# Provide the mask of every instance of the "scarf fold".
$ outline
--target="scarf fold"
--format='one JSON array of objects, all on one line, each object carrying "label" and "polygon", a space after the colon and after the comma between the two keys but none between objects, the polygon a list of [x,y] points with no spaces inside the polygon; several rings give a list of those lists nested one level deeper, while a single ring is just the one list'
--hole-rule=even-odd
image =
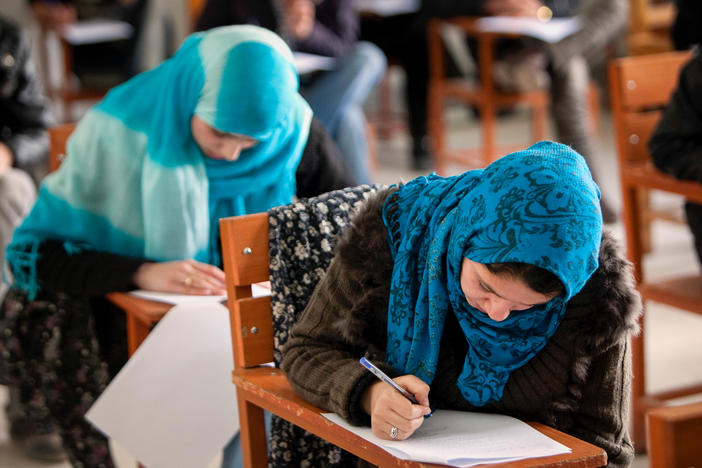
[{"label": "scarf fold", "polygon": [[[224,27],[190,35],[171,59],[115,88],[82,118],[68,142],[66,160],[58,171],[48,176],[41,185],[39,197],[29,216],[15,232],[7,255],[17,287],[27,290],[33,297],[39,289],[34,265],[38,259],[37,246],[46,239],[63,240],[67,248],[74,246],[159,261],[191,258],[219,266],[218,218],[261,211],[291,201],[295,193],[295,173],[307,140],[312,112],[298,92],[298,80],[291,51],[279,37],[267,30],[249,25]],[[195,115],[221,132],[245,135],[259,140],[255,146],[242,152],[236,162],[206,158],[191,135],[191,119]]]},{"label": "scarf fold", "polygon": [[[445,179],[434,174],[410,181],[388,199],[383,209],[394,261],[388,312],[387,359],[399,372],[413,374],[430,385],[435,375],[446,312],[453,311],[466,337],[468,350],[457,385],[465,399],[474,406],[481,406],[500,399],[511,372],[522,366],[546,345],[560,324],[568,300],[582,288],[597,267],[602,225],[598,189],[583,158],[567,146],[550,142],[540,142],[523,151],[510,154],[481,169]],[[565,286],[565,295],[523,311],[513,311],[505,321],[497,322],[468,304],[460,285],[460,276],[463,257],[483,264],[513,262],[533,264],[554,273]]]}]

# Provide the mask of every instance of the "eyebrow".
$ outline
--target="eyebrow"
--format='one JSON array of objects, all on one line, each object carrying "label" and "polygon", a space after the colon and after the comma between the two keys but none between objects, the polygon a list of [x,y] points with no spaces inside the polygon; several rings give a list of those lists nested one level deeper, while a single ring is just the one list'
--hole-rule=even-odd
[{"label": "eyebrow", "polygon": [[532,307],[538,304],[520,302],[506,298],[498,293],[489,285],[484,281],[479,272],[476,271],[476,275],[478,276],[478,281],[481,286],[487,291],[505,300],[519,304]]}]

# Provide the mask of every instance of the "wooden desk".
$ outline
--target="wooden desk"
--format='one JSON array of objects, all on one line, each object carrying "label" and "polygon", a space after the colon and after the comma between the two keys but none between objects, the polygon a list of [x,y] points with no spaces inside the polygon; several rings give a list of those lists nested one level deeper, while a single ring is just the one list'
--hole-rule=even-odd
[{"label": "wooden desk", "polygon": [[131,295],[127,293],[113,292],[106,295],[110,301],[125,311],[127,323],[127,328],[128,350],[130,356],[132,355],[147,336],[153,327],[174,305],[172,304],[159,302],[148,300]]},{"label": "wooden desk", "polygon": [[[368,461],[382,467],[401,466],[407,468],[423,468],[444,466],[399,460],[388,452],[326,419],[321,415],[322,411],[299,397],[289,384],[288,380],[280,369],[267,367],[234,370],[232,379],[237,388],[237,392],[247,393],[247,399],[258,406],[272,412],[312,433],[316,433],[320,428],[324,428],[326,435],[333,433],[335,444],[354,454],[362,454],[367,457],[371,455],[373,459]],[[492,467],[564,467],[569,466],[582,468],[604,466],[607,461],[606,453],[600,448],[540,423],[528,423],[533,427],[549,437],[571,448],[572,452],[567,454],[529,459],[490,465]]]}]

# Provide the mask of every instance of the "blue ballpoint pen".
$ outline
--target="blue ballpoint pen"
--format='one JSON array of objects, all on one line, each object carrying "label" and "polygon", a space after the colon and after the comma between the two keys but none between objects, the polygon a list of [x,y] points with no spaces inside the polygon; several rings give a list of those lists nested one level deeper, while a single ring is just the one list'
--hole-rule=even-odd
[{"label": "blue ballpoint pen", "polygon": [[419,404],[414,397],[414,396],[395,382],[387,375],[369,361],[364,357],[362,357],[359,362],[378,378],[382,381],[387,383],[393,387],[397,391],[414,404]]}]

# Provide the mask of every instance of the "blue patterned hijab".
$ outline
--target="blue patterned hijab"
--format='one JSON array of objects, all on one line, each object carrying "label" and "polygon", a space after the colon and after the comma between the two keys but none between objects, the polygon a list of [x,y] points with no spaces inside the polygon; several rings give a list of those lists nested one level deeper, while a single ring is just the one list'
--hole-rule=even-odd
[{"label": "blue patterned hijab", "polygon": [[[398,371],[415,375],[430,385],[434,378],[446,313],[453,310],[466,337],[468,350],[457,385],[466,400],[476,407],[499,400],[511,372],[523,365],[544,347],[559,326],[567,301],[581,289],[597,267],[602,225],[598,190],[583,158],[567,146],[550,142],[541,142],[523,151],[510,154],[482,169],[447,178],[432,175],[410,181],[385,202],[383,217],[388,230],[394,262],[388,313],[387,360]],[[460,285],[461,264],[464,257],[482,264],[512,262],[533,264],[554,273],[565,286],[565,295],[523,311],[514,311],[502,322],[494,321],[468,304]]]},{"label": "blue patterned hijab", "polygon": [[[222,264],[218,249],[218,218],[261,211],[291,201],[295,191],[295,173],[307,140],[312,111],[298,92],[298,80],[291,51],[279,37],[267,30],[253,26],[229,26],[191,35],[171,59],[115,88],[81,120],[68,142],[66,160],[58,171],[48,176],[41,185],[39,198],[27,219],[16,231],[7,254],[17,285],[33,294],[39,290],[34,272],[38,245],[46,239],[64,240],[67,249],[86,248],[159,261],[190,258],[216,265]],[[193,114],[221,132],[242,134],[259,140],[255,146],[242,152],[236,162],[206,158],[193,138],[190,125]]]}]

